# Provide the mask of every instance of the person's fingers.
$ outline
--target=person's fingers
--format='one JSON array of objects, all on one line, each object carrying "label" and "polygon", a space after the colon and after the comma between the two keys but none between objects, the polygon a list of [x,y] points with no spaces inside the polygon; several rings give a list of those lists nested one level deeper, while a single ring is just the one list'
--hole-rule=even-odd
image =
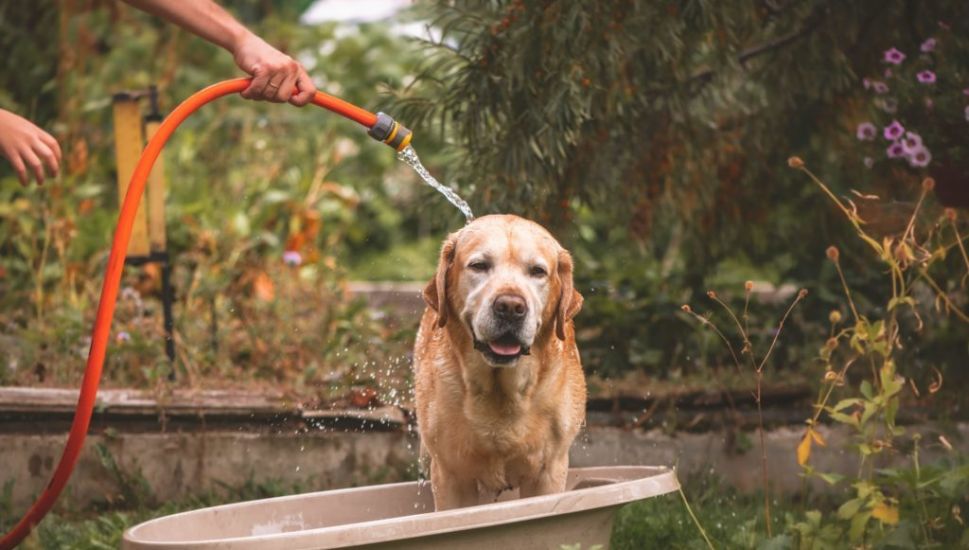
[{"label": "person's fingers", "polygon": [[20,151],[21,157],[33,173],[38,184],[43,186],[44,178],[44,171],[42,163],[40,159],[30,148],[25,147]]},{"label": "person's fingers", "polygon": [[18,178],[22,186],[28,185],[29,181],[25,165],[17,151],[5,148],[2,153],[7,157],[18,176]]},{"label": "person's fingers", "polygon": [[269,82],[270,72],[264,69],[262,65],[258,65],[253,68],[253,77],[252,81],[247,89],[242,91],[241,94],[245,99],[262,99],[264,96],[266,87]]},{"label": "person's fingers", "polygon": [[309,103],[312,100],[316,93],[317,89],[308,75],[301,67],[300,69],[296,84],[298,88],[297,93],[290,98],[289,101],[293,105],[302,107]]},{"label": "person's fingers", "polygon": [[37,156],[45,163],[50,170],[52,177],[57,177],[59,174],[59,162],[52,148],[38,137],[38,138],[32,145],[32,149]]},{"label": "person's fingers", "polygon": [[296,82],[299,76],[297,72],[293,71],[292,74],[286,76],[279,88],[275,96],[275,101],[282,103],[287,102],[292,96],[296,87]]},{"label": "person's fingers", "polygon": [[58,164],[62,161],[62,151],[57,140],[52,136],[46,132],[42,132],[40,136],[41,140],[49,146],[54,154]]}]

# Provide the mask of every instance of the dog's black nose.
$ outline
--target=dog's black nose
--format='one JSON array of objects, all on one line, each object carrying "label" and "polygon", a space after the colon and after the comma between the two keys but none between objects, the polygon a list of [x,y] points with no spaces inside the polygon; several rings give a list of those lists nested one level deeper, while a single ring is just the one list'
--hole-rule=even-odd
[{"label": "dog's black nose", "polygon": [[510,294],[504,294],[498,296],[493,303],[492,308],[497,318],[508,321],[519,321],[524,318],[527,312],[527,305],[525,301],[521,296]]}]

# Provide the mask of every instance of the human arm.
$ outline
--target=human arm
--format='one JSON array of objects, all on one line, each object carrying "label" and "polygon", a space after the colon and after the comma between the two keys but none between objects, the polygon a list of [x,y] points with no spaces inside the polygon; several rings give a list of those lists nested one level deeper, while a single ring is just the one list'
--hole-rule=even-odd
[{"label": "human arm", "polygon": [[0,109],[0,151],[11,163],[19,178],[22,185],[27,185],[29,178],[28,170],[32,172],[38,184],[43,184],[45,173],[45,164],[54,178],[58,175],[61,158],[61,150],[56,140],[49,134],[26,119],[6,110]]},{"label": "human arm", "polygon": [[289,102],[300,107],[310,102],[316,91],[315,86],[302,65],[270,45],[250,31],[223,8],[211,0],[125,0],[128,4],[169,21],[230,52],[238,66],[253,77],[250,86],[240,93],[246,99],[261,99],[276,102]]}]

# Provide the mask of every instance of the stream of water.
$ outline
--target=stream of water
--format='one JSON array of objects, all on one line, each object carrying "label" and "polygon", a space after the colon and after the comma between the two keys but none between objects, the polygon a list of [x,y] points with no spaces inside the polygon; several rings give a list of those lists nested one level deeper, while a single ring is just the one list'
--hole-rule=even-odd
[{"label": "stream of water", "polygon": [[411,166],[424,181],[443,195],[448,201],[462,212],[466,218],[466,222],[471,222],[474,218],[472,211],[468,204],[451,188],[442,184],[432,176],[429,172],[422,164],[415,150],[409,145],[402,150],[397,155],[398,159]]}]

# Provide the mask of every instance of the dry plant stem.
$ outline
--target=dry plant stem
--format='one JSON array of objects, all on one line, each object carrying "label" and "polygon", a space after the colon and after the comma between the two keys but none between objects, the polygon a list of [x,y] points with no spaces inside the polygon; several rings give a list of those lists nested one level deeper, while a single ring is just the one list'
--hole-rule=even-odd
[{"label": "dry plant stem", "polygon": [[854,215],[830,190],[827,186],[808,169],[805,167],[800,167],[799,169],[808,175],[839,208],[846,216],[853,225],[860,231],[860,226],[856,221]]},{"label": "dry plant stem", "polygon": [[956,243],[961,253],[961,255],[967,268],[967,274],[963,276],[962,280],[962,284],[965,285],[966,278],[969,277],[969,256],[963,243],[962,238],[959,232],[956,222],[951,220],[952,229],[956,237]]},{"label": "dry plant stem", "polygon": [[[753,349],[746,330],[744,326],[736,316],[730,307],[729,307],[718,297],[714,295],[712,299],[720,305],[728,314],[737,326],[744,343],[744,347],[741,351],[741,355],[745,355],[745,351],[749,359],[752,367],[756,368],[755,360],[753,356]],[[745,308],[745,316],[746,314],[746,306]]]},{"label": "dry plant stem", "polygon": [[678,491],[685,506],[691,518],[710,550],[714,550],[714,547],[703,527],[698,520],[691,507],[689,504],[684,492],[683,493],[682,487],[678,487]]},{"label": "dry plant stem", "polygon": [[834,263],[840,279],[848,301],[851,310],[856,323],[860,318],[852,298],[850,291],[845,278],[843,272],[840,267],[840,263],[836,261]]},{"label": "dry plant stem", "polygon": [[969,317],[954,304],[945,293],[924,269],[920,269],[919,272],[919,276],[931,286],[939,298],[943,300],[947,306],[948,310],[953,312],[961,320],[969,324]]},{"label": "dry plant stem", "polygon": [[692,311],[688,312],[688,313],[696,318],[702,325],[709,326],[721,339],[725,344],[730,352],[737,368],[739,373],[741,371],[741,364],[732,346],[729,341],[721,331],[712,323],[707,319]]},{"label": "dry plant stem", "polygon": [[794,309],[803,298],[806,293],[806,290],[801,290],[784,315],[778,325],[777,330],[767,352],[757,367],[758,372],[762,371],[774,348],[783,329],[786,320]]},{"label": "dry plant stem", "polygon": [[910,235],[914,242],[914,229],[916,218],[926,196],[928,192],[927,188],[923,187],[921,194],[913,211],[905,231],[902,236],[902,241],[905,241]]},{"label": "dry plant stem", "polygon": [[756,391],[756,399],[758,415],[759,433],[761,452],[762,480],[764,495],[765,524],[768,538],[772,538],[772,531],[768,484],[769,479],[765,441],[764,427],[761,398],[762,396],[762,371],[757,368],[756,373],[757,386]]},{"label": "dry plant stem", "polygon": [[765,523],[768,537],[772,537],[772,532],[769,495],[769,478],[765,439],[765,431],[762,410],[762,389],[763,369],[775,346],[787,318],[799,302],[803,299],[804,293],[802,289],[791,304],[779,323],[770,347],[755,370],[756,374],[756,399],[758,415],[759,433],[761,452],[762,480],[764,495]]},{"label": "dry plant stem", "polygon": [[742,317],[744,322],[744,333],[749,335],[748,318],[748,311],[751,293],[751,291],[745,289],[745,301],[743,313]]}]

